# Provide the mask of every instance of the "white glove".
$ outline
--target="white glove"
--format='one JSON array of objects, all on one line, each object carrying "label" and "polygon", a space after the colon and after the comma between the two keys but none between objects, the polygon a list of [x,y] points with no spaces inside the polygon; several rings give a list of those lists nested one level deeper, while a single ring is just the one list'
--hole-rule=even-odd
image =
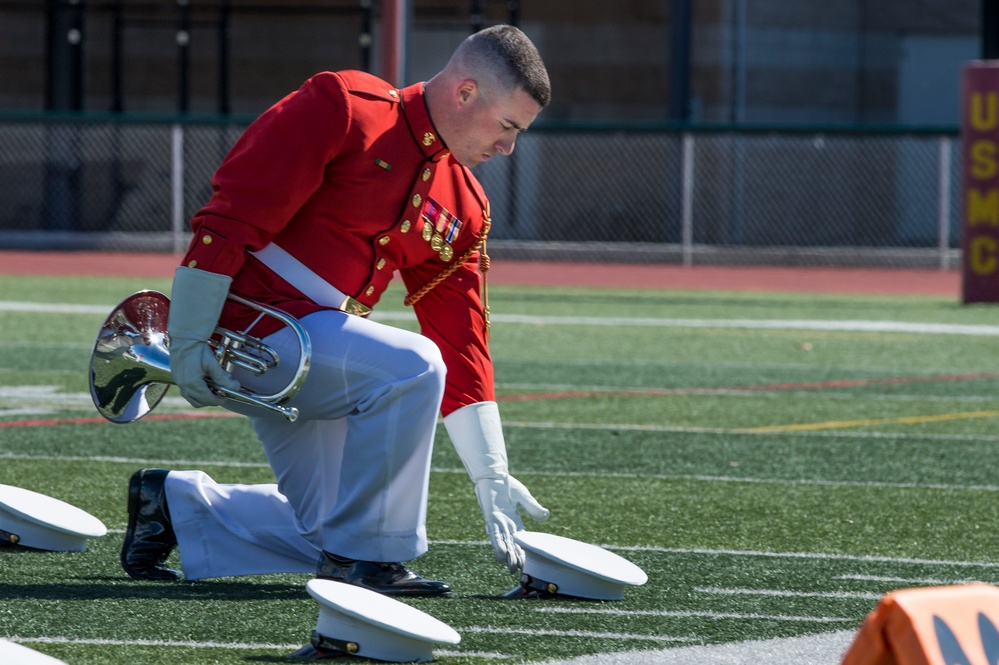
[{"label": "white glove", "polygon": [[475,482],[475,490],[485,522],[487,533],[491,542],[498,562],[506,565],[510,572],[516,572],[523,568],[525,555],[513,537],[514,533],[525,529],[517,508],[522,507],[528,515],[540,523],[549,517],[549,511],[538,503],[523,484],[508,474],[503,478],[485,478]]},{"label": "white glove", "polygon": [[445,417],[443,421],[454,446],[475,486],[475,491],[483,516],[488,535],[498,562],[507,566],[511,573],[523,568],[524,554],[512,536],[524,527],[517,508],[522,507],[529,516],[538,521],[548,519],[549,511],[539,504],[522,483],[509,475],[507,457],[498,408],[496,402],[481,402],[463,407]]},{"label": "white glove", "polygon": [[183,266],[176,269],[173,284],[168,319],[170,366],[173,381],[179,388],[182,396],[194,407],[214,406],[222,404],[225,398],[211,390],[206,379],[219,386],[233,390],[239,390],[239,383],[220,366],[208,342],[216,327],[228,294],[231,277]]}]

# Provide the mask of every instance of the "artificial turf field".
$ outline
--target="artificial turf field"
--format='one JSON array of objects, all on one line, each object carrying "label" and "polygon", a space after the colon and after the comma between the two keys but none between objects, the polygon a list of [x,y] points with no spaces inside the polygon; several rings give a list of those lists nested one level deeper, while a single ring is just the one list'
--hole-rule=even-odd
[{"label": "artificial turf field", "polygon": [[[888,590],[975,580],[999,583],[998,377],[999,307],[960,305],[956,297],[862,296],[492,286],[492,348],[512,470],[553,513],[549,522],[527,526],[604,546],[643,567],[650,579],[617,602],[498,600],[518,580],[494,562],[470,484],[441,427],[434,455],[428,522],[430,552],[410,565],[426,576],[451,582],[453,598],[404,601],[455,627],[462,643],[434,652],[439,663],[541,662],[592,654],[714,644],[855,629]],[[32,489],[72,503],[100,518],[110,531],[79,554],[0,549],[0,635],[71,663],[274,663],[309,640],[319,608],[304,590],[308,575],[273,575],[164,584],[131,581],[118,566],[128,477],[141,466],[205,470],[220,482],[272,482],[271,475],[247,422],[217,409],[197,411],[206,418],[177,417],[192,412],[173,390],[152,417],[126,426],[99,420],[86,387],[92,339],[111,306],[137,289],[169,290],[168,279],[0,275],[0,483]],[[414,326],[395,289],[379,304],[377,316],[390,325]]]}]

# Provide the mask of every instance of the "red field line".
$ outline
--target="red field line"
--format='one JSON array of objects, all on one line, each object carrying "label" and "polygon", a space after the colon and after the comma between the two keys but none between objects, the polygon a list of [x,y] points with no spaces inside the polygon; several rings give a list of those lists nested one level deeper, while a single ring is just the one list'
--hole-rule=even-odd
[{"label": "red field line", "polygon": [[[787,383],[709,388],[643,389],[544,392],[497,396],[497,401],[523,401],[583,398],[612,395],[645,396],[688,394],[720,394],[731,392],[809,390],[833,388],[927,382],[958,381],[999,378],[999,373],[985,372],[962,374],[839,380],[820,382]],[[92,424],[111,423],[100,417],[85,417],[87,418],[35,419],[0,422],[0,428],[78,424]],[[238,417],[238,414],[227,412],[185,413],[146,416],[144,420],[179,420],[209,418]]]},{"label": "red field line", "polygon": [[890,377],[871,379],[849,379],[818,382],[787,383],[707,388],[641,389],[578,391],[563,391],[499,396],[497,401],[527,401],[543,399],[560,399],[615,395],[643,396],[687,394],[720,394],[729,392],[815,390],[834,388],[926,382],[958,381],[999,378],[999,373],[984,372],[978,373],[900,377]]},{"label": "red field line", "polygon": [[[114,424],[101,417],[87,417],[83,418],[35,419],[0,422],[0,428],[64,425],[75,424]],[[203,414],[193,413],[166,414],[160,415],[149,415],[142,419],[148,421],[183,420],[238,417],[238,414],[227,412],[212,412]]]}]

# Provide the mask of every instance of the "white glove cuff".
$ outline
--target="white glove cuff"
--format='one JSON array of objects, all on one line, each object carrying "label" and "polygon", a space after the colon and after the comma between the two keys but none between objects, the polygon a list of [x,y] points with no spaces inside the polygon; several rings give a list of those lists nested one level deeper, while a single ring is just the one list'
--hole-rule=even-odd
[{"label": "white glove cuff", "polygon": [[168,330],[172,339],[188,339],[206,342],[213,334],[226,301],[232,280],[229,276],[184,266],[180,266],[175,270],[168,319]]},{"label": "white glove cuff", "polygon": [[498,406],[494,401],[476,403],[462,407],[442,419],[454,447],[473,482],[486,478],[502,478],[508,475],[508,463]]}]

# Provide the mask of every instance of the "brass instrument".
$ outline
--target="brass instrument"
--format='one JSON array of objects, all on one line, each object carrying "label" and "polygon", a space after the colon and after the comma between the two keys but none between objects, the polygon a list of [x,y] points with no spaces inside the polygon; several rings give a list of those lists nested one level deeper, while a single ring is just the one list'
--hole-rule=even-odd
[{"label": "brass instrument", "polygon": [[[170,367],[167,325],[170,301],[163,293],[145,289],[126,298],[109,314],[96,338],[90,364],[90,387],[94,404],[103,417],[114,423],[129,423],[140,419],[155,408],[173,382]],[[208,382],[213,391],[235,401],[260,407],[279,413],[292,423],[298,418],[298,409],[282,405],[297,393],[306,380],[311,359],[311,343],[307,332],[296,319],[285,313],[230,293],[228,298],[281,321],[296,334],[300,349],[297,368],[293,377],[282,390],[269,394],[255,394],[244,389],[232,391]],[[239,367],[259,376],[280,363],[277,353],[257,338],[218,327],[215,331],[222,339],[210,341],[217,359],[226,372]]]}]

